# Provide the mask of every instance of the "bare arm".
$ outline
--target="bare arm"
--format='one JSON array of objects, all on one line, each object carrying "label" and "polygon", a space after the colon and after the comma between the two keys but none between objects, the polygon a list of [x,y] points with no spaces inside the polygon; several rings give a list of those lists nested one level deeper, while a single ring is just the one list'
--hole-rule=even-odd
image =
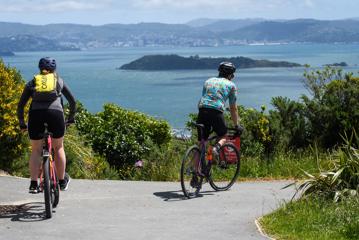
[{"label": "bare arm", "polygon": [[26,124],[24,120],[24,108],[26,104],[31,96],[31,91],[27,85],[26,85],[24,89],[20,98],[20,100],[18,104],[17,111],[17,116],[19,121],[20,127],[21,128],[26,128]]},{"label": "bare arm", "polygon": [[234,126],[238,126],[238,121],[239,119],[237,105],[235,104],[231,104],[230,107],[231,118],[233,122]]},{"label": "bare arm", "polygon": [[69,107],[70,111],[68,119],[71,120],[73,120],[75,115],[76,109],[76,102],[74,97],[73,96],[71,92],[65,83],[64,84],[62,91],[63,94],[67,100],[69,104]]}]

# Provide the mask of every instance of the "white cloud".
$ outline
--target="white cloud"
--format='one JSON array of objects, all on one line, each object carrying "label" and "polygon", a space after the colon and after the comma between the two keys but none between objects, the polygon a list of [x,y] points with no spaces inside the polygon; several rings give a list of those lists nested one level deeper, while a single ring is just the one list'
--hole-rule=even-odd
[{"label": "white cloud", "polygon": [[[247,6],[254,3],[254,1],[248,0],[228,0],[224,1],[214,0],[134,0],[132,3],[133,6],[141,8],[197,8],[209,8],[214,7],[221,9],[225,13],[226,9],[229,9],[233,7],[237,8]],[[263,0],[258,0],[261,2],[266,2]]]},{"label": "white cloud", "polygon": [[93,10],[106,7],[112,2],[107,0],[105,1],[87,0],[76,0],[78,1],[72,0],[55,1],[47,0],[35,0],[31,1],[21,0],[8,1],[0,0],[0,12],[43,12],[41,11],[52,12],[80,11]]},{"label": "white cloud", "polygon": [[259,11],[264,12],[268,10],[283,10],[284,7],[291,8],[295,9],[304,5],[307,7],[311,7],[314,6],[314,0],[227,0],[223,1],[219,0],[132,0],[131,3],[132,7],[140,9],[163,9],[188,10],[200,12],[205,9],[206,10],[210,10],[213,12],[220,12],[225,16],[229,12],[244,12]]}]

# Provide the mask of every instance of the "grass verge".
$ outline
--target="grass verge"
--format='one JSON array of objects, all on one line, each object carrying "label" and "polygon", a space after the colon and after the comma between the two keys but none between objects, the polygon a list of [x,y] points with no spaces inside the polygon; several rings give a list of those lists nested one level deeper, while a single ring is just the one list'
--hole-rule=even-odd
[{"label": "grass verge", "polygon": [[311,198],[307,198],[286,204],[274,212],[263,217],[260,222],[266,233],[275,238],[275,239],[288,240],[311,239],[320,240],[334,239],[338,240],[345,239],[359,239],[359,198],[350,198],[337,203],[327,200]]}]

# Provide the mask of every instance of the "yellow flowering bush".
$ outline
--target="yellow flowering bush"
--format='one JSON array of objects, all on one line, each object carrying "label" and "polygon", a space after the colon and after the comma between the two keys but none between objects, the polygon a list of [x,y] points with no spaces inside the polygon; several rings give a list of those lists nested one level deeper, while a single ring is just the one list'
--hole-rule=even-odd
[{"label": "yellow flowering bush", "polygon": [[0,168],[3,168],[7,170],[11,163],[14,158],[18,158],[22,155],[23,151],[27,146],[27,140],[26,142],[23,135],[19,129],[19,125],[17,117],[17,105],[24,87],[25,83],[20,74],[16,69],[6,66],[0,58]]},{"label": "yellow flowering bush", "polygon": [[257,122],[257,124],[259,132],[258,134],[260,139],[262,143],[269,143],[271,142],[271,138],[269,124],[270,123],[267,116],[264,113],[265,109],[266,109],[265,105],[262,105],[261,107],[261,111],[260,116]]}]

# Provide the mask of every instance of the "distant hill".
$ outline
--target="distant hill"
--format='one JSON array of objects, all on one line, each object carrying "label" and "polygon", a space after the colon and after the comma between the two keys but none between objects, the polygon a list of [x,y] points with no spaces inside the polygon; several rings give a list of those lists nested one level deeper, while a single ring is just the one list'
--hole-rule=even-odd
[{"label": "distant hill", "polygon": [[217,22],[221,20],[217,19],[203,18],[198,18],[200,19],[195,19],[190,21],[185,24],[192,27],[201,27]]},{"label": "distant hill", "polygon": [[55,40],[40,37],[36,37],[31,35],[16,35],[18,36],[4,37],[0,38],[0,52],[6,52],[29,51],[57,51],[76,50],[80,50],[73,46],[67,46],[63,44],[60,44]]},{"label": "distant hill", "polygon": [[235,64],[237,68],[241,68],[282,67],[297,67],[301,66],[300,64],[282,61],[255,60],[249,58],[243,57],[219,58],[201,58],[197,56],[185,57],[180,56],[176,55],[148,55],[142,57],[127,64],[122,65],[119,69],[132,70],[172,70],[207,69],[216,69],[221,61],[229,61]]},{"label": "distant hill", "polygon": [[359,21],[351,20],[321,21],[310,19],[300,19],[296,20],[282,22],[274,21],[267,21],[224,33],[225,36],[230,39],[246,39],[247,41],[266,42],[305,42],[326,43],[345,42],[343,43],[355,42],[359,42]]},{"label": "distant hill", "polygon": [[[219,33],[227,31],[231,31],[235,30],[254,25],[255,24],[265,21],[265,19],[225,19],[221,20],[207,20],[207,23],[196,27],[202,30],[204,30],[211,31]],[[193,25],[194,24],[190,25],[193,26]]]},{"label": "distant hill", "polygon": [[14,56],[15,54],[13,52],[9,51],[1,51],[0,49],[0,56]]},{"label": "distant hill", "polygon": [[[98,26],[75,24],[61,24],[35,25],[0,22],[0,37],[1,41],[0,50],[23,51],[65,49],[76,49],[126,47],[163,46],[188,46],[192,47],[205,46],[241,45],[255,43],[308,43],[359,43],[359,20],[353,19],[326,21],[311,19],[281,20],[249,19],[198,19],[185,24],[142,23],[134,24],[109,24]],[[46,42],[46,47],[40,47]],[[10,46],[17,46],[14,50]]]}]

